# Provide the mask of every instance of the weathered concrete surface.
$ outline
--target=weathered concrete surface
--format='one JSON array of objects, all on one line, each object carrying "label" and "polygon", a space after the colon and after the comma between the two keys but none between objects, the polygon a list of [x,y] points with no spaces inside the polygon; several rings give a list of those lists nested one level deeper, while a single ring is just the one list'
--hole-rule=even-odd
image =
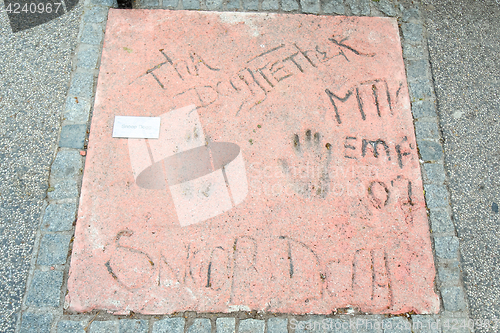
[{"label": "weathered concrete surface", "polygon": [[[393,19],[254,14],[111,10],[105,39],[68,285],[69,310],[86,311],[99,308],[113,312],[168,313],[179,311],[222,312],[253,309],[290,313],[329,313],[335,308],[351,306],[370,313],[436,313],[440,304],[434,292],[434,266],[397,22]],[[111,137],[114,115],[163,117],[159,140],[119,139]]]}]

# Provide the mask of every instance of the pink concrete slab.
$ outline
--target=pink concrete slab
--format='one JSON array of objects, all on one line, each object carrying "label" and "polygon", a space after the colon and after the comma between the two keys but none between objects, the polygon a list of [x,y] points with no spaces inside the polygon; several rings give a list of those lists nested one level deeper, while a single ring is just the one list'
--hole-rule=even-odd
[{"label": "pink concrete slab", "polygon": [[[440,304],[434,289],[434,265],[397,21],[387,18],[322,17],[303,15],[217,13],[110,9],[98,83],[66,298],[71,311],[83,312],[101,308],[119,314],[130,312],[156,314],[190,310],[202,312],[227,312],[241,310],[262,310],[271,312],[328,314],[337,308],[354,307],[369,313],[437,313]],[[111,138],[115,115],[161,117],[160,139]]]}]

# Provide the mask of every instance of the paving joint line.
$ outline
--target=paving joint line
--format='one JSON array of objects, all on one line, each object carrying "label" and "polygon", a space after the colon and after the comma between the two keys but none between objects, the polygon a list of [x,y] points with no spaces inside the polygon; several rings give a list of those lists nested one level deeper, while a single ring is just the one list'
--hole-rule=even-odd
[{"label": "paving joint line", "polygon": [[[65,262],[53,258],[39,264],[47,235],[74,235],[74,230],[90,123],[107,16],[110,7],[117,7],[116,0],[85,0],[78,38],[78,44],[73,57],[73,70],[62,121],[58,148],[52,165],[48,191],[34,245],[26,291],[17,323],[16,332],[23,332],[29,327],[45,332],[103,332],[121,332],[131,325],[139,325],[134,332],[160,332],[162,328],[185,332],[193,323],[201,328],[198,332],[221,332],[227,324],[230,332],[244,326],[261,333],[285,332],[301,332],[294,329],[297,323],[317,322],[326,319],[343,323],[352,319],[394,321],[404,324],[424,321],[469,320],[469,312],[466,302],[461,271],[457,232],[452,218],[447,177],[444,167],[444,156],[442,136],[437,109],[424,20],[418,3],[412,5],[404,1],[394,2],[387,0],[319,0],[307,2],[303,0],[275,0],[272,9],[264,9],[264,4],[274,1],[258,0],[256,10],[245,9],[246,0],[238,1],[239,8],[227,8],[231,1],[211,1],[217,6],[208,6],[206,1],[199,1],[197,8],[209,11],[218,11],[262,13],[305,13],[304,7],[309,8],[307,14],[324,15],[389,16],[398,18],[404,59],[410,95],[419,154],[436,270],[435,287],[441,302],[441,312],[436,315],[410,315],[406,316],[367,315],[348,310],[341,310],[333,315],[300,315],[242,312],[223,314],[184,312],[172,315],[152,316],[146,315],[116,316],[98,311],[82,314],[66,313],[64,299],[72,247],[72,238],[62,245],[61,252],[66,251]],[[183,9],[191,7],[196,1],[178,0],[174,7],[175,0],[138,0],[133,8],[164,9]],[[420,332],[420,330],[384,330],[384,332]],[[437,125],[438,133],[425,136],[426,131],[431,134],[433,125]],[[424,73],[412,67],[417,63],[424,66]],[[53,229],[48,219],[52,219],[59,225]],[[44,293],[48,289],[55,290],[56,295]],[[42,229],[47,221],[50,229]],[[368,332],[383,332],[374,328]],[[59,177],[53,176],[58,172],[64,174]],[[456,332],[470,332],[465,328]],[[40,276],[50,276],[47,281]],[[350,332],[362,332],[355,328]]]}]

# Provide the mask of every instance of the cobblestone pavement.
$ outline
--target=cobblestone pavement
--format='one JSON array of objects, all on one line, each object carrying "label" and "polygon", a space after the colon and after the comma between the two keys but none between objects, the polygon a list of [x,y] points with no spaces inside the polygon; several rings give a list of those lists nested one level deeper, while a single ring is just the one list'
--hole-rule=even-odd
[{"label": "cobblestone pavement", "polygon": [[[13,34],[6,13],[2,11],[0,15],[0,206],[0,332],[13,332],[23,297],[30,267],[31,257],[36,235],[39,231],[40,219],[45,204],[50,166],[53,160],[61,121],[61,111],[64,105],[72,69],[70,59],[75,47],[82,7],[45,24]],[[0,0],[0,9],[5,6]]]},{"label": "cobblestone pavement", "polygon": [[[499,86],[493,74],[496,63],[483,57],[493,54],[499,47],[484,40],[486,53],[478,58],[467,58],[470,65],[488,60],[493,69],[485,72],[490,93],[482,98],[492,103],[482,103],[474,98],[476,85],[480,87],[479,66],[460,73],[461,65],[458,61],[455,67],[446,67],[440,63],[449,62],[456,37],[470,40],[470,34],[485,30],[494,35],[495,9],[493,1],[483,12],[466,12],[470,20],[483,16],[483,23],[458,37],[461,21],[454,21],[466,3],[447,3],[446,10],[437,4],[396,3],[386,0],[373,1],[367,0],[259,0],[241,1],[144,0],[135,4],[142,8],[160,8],[255,11],[384,16],[399,17],[418,145],[421,157],[427,205],[429,209],[438,276],[436,286],[442,298],[442,312],[437,316],[412,315],[395,317],[355,315],[351,310],[326,316],[287,316],[241,312],[230,315],[184,313],[171,316],[113,316],[103,313],[75,314],[64,312],[65,286],[84,154],[87,123],[91,109],[103,34],[108,8],[117,4],[109,0],[89,0],[71,12],[43,25],[12,35],[5,13],[0,14],[0,67],[2,87],[0,94],[0,115],[2,122],[0,141],[1,184],[0,231],[0,289],[0,332],[168,332],[319,332],[318,325],[327,323],[334,332],[467,332],[468,304],[477,318],[492,319],[498,309],[498,280],[488,280],[496,275],[492,254],[498,254],[498,240],[491,231],[493,222],[498,225],[498,189],[494,188],[496,174],[487,172],[496,166],[495,155],[483,155],[481,149],[494,149],[494,142],[480,141],[494,136],[495,132],[485,127],[496,122],[492,111],[499,106],[493,102],[494,88]],[[464,87],[453,82],[463,82],[468,73],[475,78],[463,100],[455,98]],[[461,247],[469,302],[464,298],[459,257],[459,243]],[[459,234],[457,238],[452,218],[449,187]],[[427,46],[428,36],[434,80],[432,79]],[[452,38],[440,39],[444,27]],[[444,134],[446,155],[443,154],[441,130]],[[468,207],[470,198],[474,198],[474,212]],[[464,42],[462,52],[473,48]],[[470,126],[476,126],[477,132],[466,132]],[[485,247],[487,239],[497,242]],[[438,94],[438,104],[434,93],[434,83]],[[422,14],[429,18],[425,26]],[[76,48],[72,64],[69,59]],[[473,177],[465,169],[476,172]],[[462,149],[454,153],[455,146]],[[72,79],[68,90],[70,72]]]}]

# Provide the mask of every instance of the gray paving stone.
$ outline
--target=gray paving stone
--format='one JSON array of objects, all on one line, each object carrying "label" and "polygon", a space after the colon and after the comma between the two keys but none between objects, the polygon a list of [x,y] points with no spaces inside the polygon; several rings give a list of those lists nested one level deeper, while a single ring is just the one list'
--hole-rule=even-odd
[{"label": "gray paving stone", "polygon": [[[443,333],[469,333],[472,331],[467,327],[469,324],[469,318],[457,317],[454,316],[449,318],[441,317],[441,324]],[[490,326],[490,330],[479,330],[475,331],[483,333],[486,332],[490,332],[499,333],[496,329],[493,332],[491,329],[495,326],[498,328],[498,325],[495,324],[495,321],[490,320]]]},{"label": "gray paving stone", "polygon": [[178,6],[179,2],[179,0],[163,0],[162,4],[163,6],[163,8],[176,8]]},{"label": "gray paving stone", "polygon": [[448,192],[445,186],[439,185],[430,184],[428,185],[424,185],[426,202],[428,208],[432,209],[433,208],[445,208],[449,205],[449,201]]},{"label": "gray paving stone", "polygon": [[402,20],[405,22],[409,22],[413,20],[415,20],[417,21],[421,19],[419,9],[415,7],[411,7],[409,8],[405,8],[403,11],[402,16]]},{"label": "gray paving stone", "polygon": [[319,0],[300,0],[303,14],[304,13],[318,14],[320,10],[320,4]]},{"label": "gray paving stone", "polygon": [[239,323],[239,327],[238,332],[241,333],[264,333],[265,327],[265,321],[263,320],[251,319],[244,319],[246,320],[241,320]]},{"label": "gray paving stone", "polygon": [[[466,318],[450,318],[448,319],[442,319],[443,324],[443,332],[458,333],[469,333],[474,332],[470,330],[466,327],[470,319]],[[493,331],[476,330],[478,331],[474,331],[478,333],[480,332],[482,333],[485,332],[491,332]],[[495,329],[494,333],[499,333]],[[492,322],[491,328],[494,324]],[[495,327],[498,328],[498,325]]]},{"label": "gray paving stone", "polygon": [[65,203],[63,204],[51,204],[47,206],[43,219],[42,226],[42,230],[47,231],[68,231],[72,229],[76,216],[76,203]]},{"label": "gray paving stone", "polygon": [[81,33],[80,40],[81,43],[89,44],[94,45],[100,45],[103,39],[103,27],[99,24],[89,23],[85,23]]},{"label": "gray paving stone", "polygon": [[78,187],[76,180],[65,180],[56,183],[52,185],[53,191],[49,188],[48,196],[50,200],[73,199],[78,198],[79,194]]},{"label": "gray paving stone", "polygon": [[432,231],[435,233],[453,233],[455,230],[453,223],[448,212],[440,210],[435,210],[431,209],[430,212],[430,219]]},{"label": "gray paving stone", "polygon": [[55,317],[51,314],[37,314],[26,312],[22,314],[22,320],[20,329],[20,333],[49,333],[50,331],[52,322]]},{"label": "gray paving stone", "polygon": [[114,320],[112,321],[93,321],[90,326],[89,329],[89,333],[117,333],[118,331],[118,321]]},{"label": "gray paving stone", "polygon": [[353,15],[360,16],[360,15],[365,16],[370,15],[370,0],[346,0],[346,2],[349,7],[350,8]]},{"label": "gray paving stone", "polygon": [[94,45],[81,45],[78,52],[77,57],[77,68],[91,69],[92,70],[97,68],[97,64],[100,53],[100,46]]},{"label": "gray paving stone", "polygon": [[428,117],[437,117],[436,108],[434,102],[428,100],[426,101],[416,101],[412,103],[412,111],[414,118],[419,119],[417,118]]},{"label": "gray paving stone", "polygon": [[40,245],[40,250],[38,255],[37,264],[40,265],[45,265],[49,266],[54,265],[60,265],[65,264],[67,259],[68,253],[69,244],[71,239],[71,235],[59,234],[47,234],[42,237]]},{"label": "gray paving stone", "polygon": [[409,84],[409,89],[411,97],[413,102],[421,100],[423,100],[434,97],[433,96],[433,91],[429,81],[426,79],[421,80],[410,81]]},{"label": "gray paving stone", "polygon": [[86,136],[87,126],[86,124],[78,124],[76,125],[64,125],[62,128],[59,141],[59,147],[64,148],[70,148],[83,149]]},{"label": "gray paving stone", "polygon": [[402,26],[403,37],[405,38],[405,41],[417,42],[421,42],[423,39],[423,29],[422,25],[414,23],[403,23]]},{"label": "gray paving stone", "polygon": [[454,236],[440,236],[438,237],[434,237],[434,244],[435,248],[436,256],[442,259],[458,259],[459,240]]},{"label": "gray paving stone", "polygon": [[89,117],[90,111],[90,103],[85,99],[72,96],[67,98],[66,103],[64,115],[64,119],[68,121],[74,122],[81,123],[87,122]]},{"label": "gray paving stone", "polygon": [[423,166],[424,182],[426,183],[443,184],[445,180],[446,177],[444,167],[442,164],[438,163],[424,163]]},{"label": "gray paving stone", "polygon": [[382,333],[382,320],[381,318],[377,319],[374,319],[365,317],[363,318],[353,318],[353,321],[355,321],[356,332],[359,333]]},{"label": "gray paving stone", "polygon": [[186,333],[211,333],[211,324],[210,319],[200,318],[196,319],[195,319],[191,326],[187,327]]},{"label": "gray paving stone", "polygon": [[321,4],[323,12],[327,14],[345,14],[345,7],[343,1],[344,0],[321,0]]},{"label": "gray paving stone", "polygon": [[329,319],[330,331],[328,332],[335,333],[350,333],[354,332],[350,321],[354,319],[352,318],[348,319]]},{"label": "gray paving stone", "polygon": [[157,8],[159,5],[159,0],[140,0],[140,4],[141,8]]},{"label": "gray paving stone", "polygon": [[403,54],[405,58],[412,59],[422,59],[426,58],[424,51],[424,49],[422,45],[412,45],[414,44],[404,42],[402,45],[403,45]]},{"label": "gray paving stone", "polygon": [[438,268],[438,274],[439,278],[442,283],[454,284],[459,282],[460,276],[460,267],[458,261],[454,261],[456,262],[438,264],[437,270]]},{"label": "gray paving stone", "polygon": [[88,99],[92,98],[94,78],[92,73],[82,73],[78,72],[74,74],[71,85],[69,91],[69,95],[83,97]]},{"label": "gray paving stone", "polygon": [[248,11],[256,11],[258,10],[258,6],[259,2],[258,0],[242,0],[243,6],[244,9]]},{"label": "gray paving stone", "polygon": [[237,10],[241,7],[240,6],[239,0],[228,0],[226,6],[227,9],[230,10]]},{"label": "gray paving stone", "polygon": [[281,7],[283,11],[288,11],[286,12],[297,10],[299,9],[298,1],[294,0],[282,0],[282,4]]},{"label": "gray paving stone", "polygon": [[393,317],[391,318],[387,318],[382,321],[383,328],[383,332],[386,333],[412,333],[411,327],[411,323],[405,318],[401,317]]},{"label": "gray paving stone", "polygon": [[183,6],[184,9],[193,10],[200,9],[200,1],[198,0],[182,0]]},{"label": "gray paving stone", "polygon": [[79,152],[75,150],[60,150],[57,154],[51,168],[51,176],[56,179],[71,178],[81,175],[83,166],[83,159]]},{"label": "gray paving stone", "polygon": [[293,317],[290,321],[290,327],[294,333],[298,333],[309,332],[314,330],[314,321],[309,319],[310,320],[297,320]]},{"label": "gray paving stone", "polygon": [[149,332],[149,328],[148,321],[144,320],[123,319],[119,321],[119,333],[147,333]]},{"label": "gray paving stone", "polygon": [[429,69],[429,64],[427,60],[420,59],[418,60],[411,60],[407,61],[407,63],[406,67],[408,79],[410,80],[427,78],[427,77],[429,73],[428,67]]},{"label": "gray paving stone", "polygon": [[458,287],[452,287],[445,287],[441,288],[441,293],[445,310],[453,312],[462,311],[466,310],[466,305],[464,295],[462,288]]},{"label": "gray paving stone", "polygon": [[86,333],[85,330],[85,324],[84,326],[83,322],[78,321],[64,320],[57,323],[57,333]]},{"label": "gray paving stone", "polygon": [[418,139],[436,139],[436,140],[440,138],[440,133],[437,122],[436,118],[435,121],[419,121],[415,122],[415,129],[416,135]]},{"label": "gray paving stone", "polygon": [[277,0],[263,0],[262,3],[262,10],[270,10],[275,11],[279,10],[279,1]]},{"label": "gray paving stone", "polygon": [[224,0],[206,0],[205,2],[208,10],[220,10],[222,9],[223,1]]},{"label": "gray paving stone", "polygon": [[63,272],[59,271],[42,271],[36,270],[34,273],[33,279],[29,288],[26,300],[26,305],[33,305],[38,307],[42,307],[46,306],[51,307],[58,307],[60,304],[60,298],[63,276]]},{"label": "gray paving stone", "polygon": [[322,317],[316,317],[307,320],[295,322],[296,321],[291,321],[291,328],[295,328],[295,333],[322,333],[330,330],[330,323],[331,325],[330,319]]},{"label": "gray paving stone", "polygon": [[412,328],[414,333],[441,333],[440,325],[438,320],[429,316],[421,315],[414,315],[410,318],[412,318]]},{"label": "gray paving stone", "polygon": [[91,23],[101,23],[106,21],[107,19],[108,12],[108,8],[103,7],[99,6],[95,6],[93,7],[85,10],[85,12],[83,16],[83,20],[86,22]]},{"label": "gray paving stone", "polygon": [[95,5],[99,5],[109,7],[117,7],[117,1],[115,0],[91,0],[90,3]]},{"label": "gray paving stone", "polygon": [[436,161],[441,159],[443,155],[443,152],[441,144],[437,142],[419,140],[417,141],[420,154],[422,159],[427,162],[430,161]]},{"label": "gray paving stone", "polygon": [[217,318],[216,321],[216,333],[234,333],[235,331],[235,318]]},{"label": "gray paving stone", "polygon": [[288,332],[288,327],[287,329],[288,321],[286,318],[269,318],[267,322],[267,333],[279,333]]},{"label": "gray paving stone", "polygon": [[380,1],[376,1],[375,4],[380,11],[388,16],[392,17],[397,15],[395,4],[388,0],[378,0]]},{"label": "gray paving stone", "polygon": [[185,319],[181,317],[177,317],[175,318],[167,318],[153,323],[153,333],[184,333]]}]

